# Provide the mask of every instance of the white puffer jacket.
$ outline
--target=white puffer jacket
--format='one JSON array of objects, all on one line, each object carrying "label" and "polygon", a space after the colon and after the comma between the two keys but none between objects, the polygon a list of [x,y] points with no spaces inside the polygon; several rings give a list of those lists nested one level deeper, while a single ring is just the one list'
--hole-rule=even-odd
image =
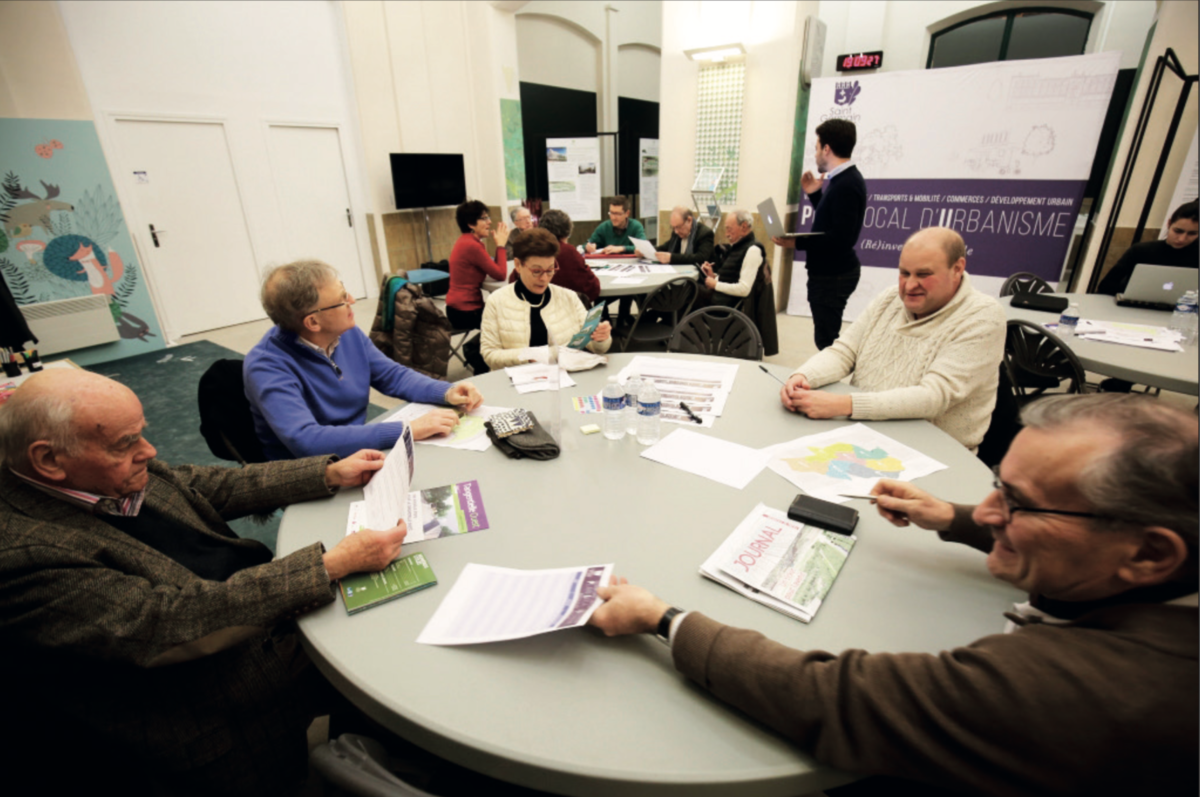
[{"label": "white puffer jacket", "polygon": [[[515,294],[515,284],[511,283],[488,297],[484,310],[481,328],[481,353],[488,366],[494,369],[521,364],[520,352],[530,346],[530,305]],[[557,287],[551,287],[545,304],[541,310],[541,317],[549,333],[558,344],[566,344],[582,327],[587,313],[575,292]],[[611,338],[605,341],[588,343],[587,349],[597,354],[606,352],[611,344]]]}]

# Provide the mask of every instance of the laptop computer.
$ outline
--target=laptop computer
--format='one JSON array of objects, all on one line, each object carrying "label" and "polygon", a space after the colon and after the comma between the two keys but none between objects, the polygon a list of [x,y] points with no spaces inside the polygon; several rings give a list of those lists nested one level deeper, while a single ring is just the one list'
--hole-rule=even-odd
[{"label": "laptop computer", "polygon": [[1147,264],[1137,264],[1124,291],[1116,296],[1116,303],[1120,306],[1126,306],[1165,310],[1173,310],[1180,296],[1190,290],[1197,290],[1199,273],[1196,268],[1176,267]]},{"label": "laptop computer", "polygon": [[820,232],[792,233],[784,231],[783,221],[777,210],[772,198],[768,198],[757,206],[766,227],[768,236],[775,238],[790,239],[819,236],[825,234]]}]

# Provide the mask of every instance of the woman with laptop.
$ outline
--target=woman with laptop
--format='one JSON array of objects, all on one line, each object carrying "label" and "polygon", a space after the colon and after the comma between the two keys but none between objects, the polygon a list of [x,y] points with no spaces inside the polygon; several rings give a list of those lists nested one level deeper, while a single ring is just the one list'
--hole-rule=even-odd
[{"label": "woman with laptop", "polygon": [[1197,200],[1193,200],[1176,209],[1170,218],[1166,239],[1135,244],[1129,248],[1101,281],[1097,289],[1099,293],[1115,296],[1124,293],[1136,265],[1143,264],[1177,267],[1197,268],[1200,255],[1200,246],[1197,242],[1200,234],[1200,213]]}]

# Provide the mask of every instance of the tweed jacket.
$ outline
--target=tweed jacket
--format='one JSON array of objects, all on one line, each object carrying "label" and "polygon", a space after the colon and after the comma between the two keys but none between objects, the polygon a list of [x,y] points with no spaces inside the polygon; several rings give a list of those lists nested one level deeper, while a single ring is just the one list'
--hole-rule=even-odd
[{"label": "tweed jacket", "polygon": [[[247,734],[264,746],[290,722],[292,679],[303,656],[279,623],[334,600],[319,544],[239,572],[224,582],[206,581],[178,563],[74,505],[47,495],[6,470],[0,473],[0,639],[9,675],[21,679],[24,693],[44,712],[55,712],[61,724],[86,729],[169,772],[191,771],[218,759]],[[330,495],[323,478],[328,456],[235,468],[185,466],[174,468],[152,460],[144,505],[232,546],[251,547],[262,543],[238,538],[224,521],[290,503]],[[256,736],[245,728],[245,723],[268,725]]]},{"label": "tweed jacket", "polygon": [[[530,346],[530,306],[516,294],[515,285],[511,283],[489,297],[485,307],[481,330],[481,353],[488,365],[494,369],[521,364],[520,352]],[[542,320],[557,344],[564,345],[582,328],[587,312],[574,292],[560,288],[548,288],[549,296],[541,313]],[[610,348],[612,342],[610,338],[602,342],[590,342],[586,349],[601,355]]]}]

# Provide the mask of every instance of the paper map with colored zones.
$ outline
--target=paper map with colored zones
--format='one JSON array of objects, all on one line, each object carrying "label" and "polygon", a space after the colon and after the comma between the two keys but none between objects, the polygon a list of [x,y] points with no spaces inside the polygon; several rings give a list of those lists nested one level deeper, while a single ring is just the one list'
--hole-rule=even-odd
[{"label": "paper map with colored zones", "polygon": [[769,468],[810,495],[833,502],[847,502],[839,493],[862,494],[869,491],[880,477],[911,481],[944,469],[945,465],[862,424],[858,423],[769,447]]}]

